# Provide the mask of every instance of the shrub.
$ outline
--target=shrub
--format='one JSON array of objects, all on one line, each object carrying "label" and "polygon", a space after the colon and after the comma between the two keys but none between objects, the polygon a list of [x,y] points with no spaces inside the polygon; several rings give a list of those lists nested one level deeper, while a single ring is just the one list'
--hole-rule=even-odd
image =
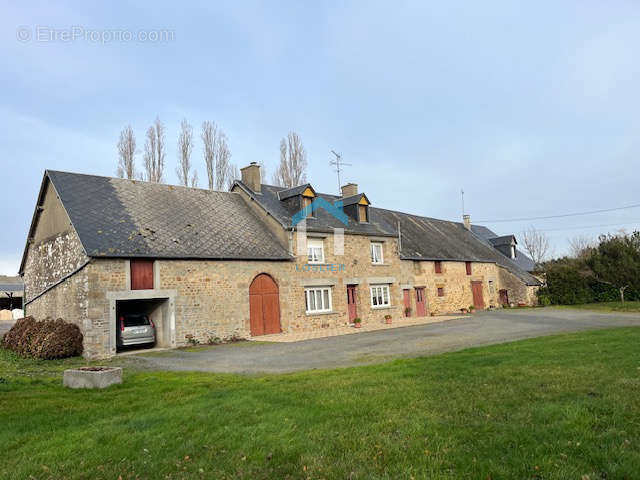
[{"label": "shrub", "polygon": [[67,322],[61,319],[54,320],[49,318],[39,322],[32,317],[27,317],[18,320],[5,336],[2,341],[3,347],[11,350],[22,356],[31,356],[42,359],[52,359],[63,358],[80,355],[83,348],[83,336],[78,326]]}]

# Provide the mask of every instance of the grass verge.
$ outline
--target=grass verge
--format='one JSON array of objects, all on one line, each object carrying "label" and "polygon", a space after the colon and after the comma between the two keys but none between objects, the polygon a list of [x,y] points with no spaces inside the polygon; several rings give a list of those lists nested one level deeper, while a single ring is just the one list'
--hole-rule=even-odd
[{"label": "grass verge", "polygon": [[72,479],[293,478],[444,478],[534,478],[538,479],[599,478],[635,478],[640,469],[640,328],[620,328],[540,338],[418,359],[398,360],[383,365],[254,377],[220,374],[145,371],[126,368],[124,384],[101,391],[65,390],[61,385],[62,369],[86,363],[80,360],[41,362],[21,359],[0,350],[0,478]]},{"label": "grass verge", "polygon": [[573,309],[579,309],[606,312],[640,312],[640,301],[626,301],[623,303],[618,301],[616,302],[605,302],[585,304],[554,306],[554,308]]}]

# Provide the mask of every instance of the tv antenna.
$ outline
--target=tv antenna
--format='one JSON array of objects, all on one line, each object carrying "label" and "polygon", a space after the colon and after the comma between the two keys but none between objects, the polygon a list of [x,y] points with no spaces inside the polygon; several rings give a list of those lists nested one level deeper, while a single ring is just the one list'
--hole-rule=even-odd
[{"label": "tv antenna", "polygon": [[330,151],[337,158],[334,160],[330,160],[330,165],[335,166],[335,171],[337,172],[338,184],[338,194],[341,195],[341,186],[342,188],[340,174],[344,166],[352,166],[352,164],[343,162],[341,154],[337,153],[333,150]]},{"label": "tv antenna", "polygon": [[464,195],[464,191],[465,190],[461,189],[461,193],[462,207],[462,214],[464,218],[465,212]]}]

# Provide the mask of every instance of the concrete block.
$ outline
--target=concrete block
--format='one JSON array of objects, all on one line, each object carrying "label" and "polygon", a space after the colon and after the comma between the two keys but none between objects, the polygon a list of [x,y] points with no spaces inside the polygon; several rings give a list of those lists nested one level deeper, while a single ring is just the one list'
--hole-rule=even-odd
[{"label": "concrete block", "polygon": [[105,388],[115,384],[122,384],[122,367],[82,367],[77,369],[68,369],[64,371],[63,382],[64,386],[70,388]]}]

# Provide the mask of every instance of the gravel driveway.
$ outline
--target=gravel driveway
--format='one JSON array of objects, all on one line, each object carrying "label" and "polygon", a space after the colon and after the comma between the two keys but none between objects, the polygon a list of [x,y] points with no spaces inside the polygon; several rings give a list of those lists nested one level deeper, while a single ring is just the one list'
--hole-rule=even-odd
[{"label": "gravel driveway", "polygon": [[387,361],[394,358],[422,356],[460,349],[558,333],[619,326],[640,326],[640,314],[616,313],[598,313],[590,311],[546,308],[542,309],[505,310],[477,313],[472,316],[432,324],[289,343],[263,343],[249,342],[211,347],[195,352],[175,350],[135,356],[143,360],[147,367],[168,370],[185,370],[244,373],[271,373],[322,368],[342,367]]}]

